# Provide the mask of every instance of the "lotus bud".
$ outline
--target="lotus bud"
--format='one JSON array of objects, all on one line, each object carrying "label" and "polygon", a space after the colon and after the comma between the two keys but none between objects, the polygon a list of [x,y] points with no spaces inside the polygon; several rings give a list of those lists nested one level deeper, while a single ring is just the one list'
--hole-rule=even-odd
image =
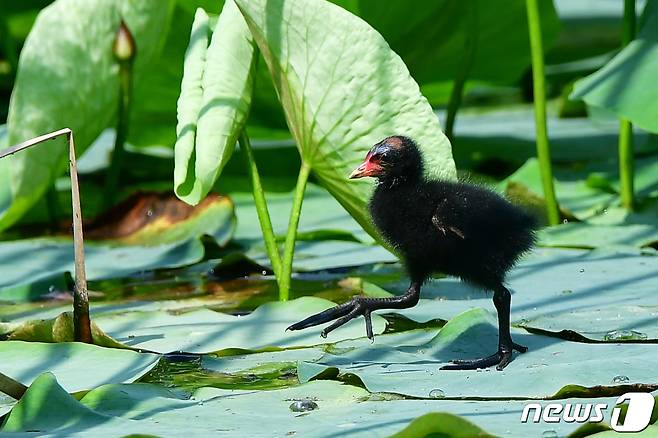
[{"label": "lotus bud", "polygon": [[136,47],[134,39],[126,24],[122,19],[114,40],[113,47],[113,53],[116,59],[120,62],[130,62],[133,60],[136,53]]}]

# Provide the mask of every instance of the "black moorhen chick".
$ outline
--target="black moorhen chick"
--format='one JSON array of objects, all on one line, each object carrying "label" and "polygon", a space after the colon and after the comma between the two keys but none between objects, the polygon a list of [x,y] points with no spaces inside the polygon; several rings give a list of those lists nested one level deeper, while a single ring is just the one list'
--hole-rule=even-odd
[{"label": "black moorhen chick", "polygon": [[371,311],[382,309],[399,309],[413,307],[419,299],[421,285],[435,272],[456,276],[467,282],[493,291],[493,301],[498,313],[499,335],[498,352],[483,359],[453,361],[441,369],[474,369],[495,366],[501,371],[511,360],[513,349],[523,353],[528,349],[513,342],[510,333],[510,312],[511,294],[504,284],[506,274],[521,255],[533,247],[535,222],[533,217],[491,191],[479,186],[458,182],[425,179],[423,159],[417,146],[410,138],[392,135],[375,145],[367,155],[364,162],[351,174],[349,178],[378,177],[378,184],[369,205],[373,221],[383,236],[400,254],[411,280],[409,290],[404,295],[388,298],[355,297],[349,302],[309,317],[289,327],[288,330],[298,330],[336,320],[321,332],[323,336],[361,314],[365,317],[367,337],[373,339]]}]

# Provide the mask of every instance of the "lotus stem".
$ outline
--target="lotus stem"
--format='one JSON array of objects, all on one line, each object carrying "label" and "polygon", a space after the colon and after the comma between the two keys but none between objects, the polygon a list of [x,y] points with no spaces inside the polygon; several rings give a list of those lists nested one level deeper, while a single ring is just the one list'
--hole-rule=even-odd
[{"label": "lotus stem", "polygon": [[133,67],[136,51],[134,40],[125,23],[122,20],[114,42],[113,51],[119,66],[119,102],[117,114],[117,122],[115,142],[110,165],[107,172],[105,186],[105,202],[107,207],[111,207],[114,203],[119,185],[125,152],[125,143],[128,132],[133,83]]},{"label": "lotus stem", "polygon": [[73,132],[68,128],[64,128],[57,131],[42,135],[15,145],[0,152],[0,159],[60,136],[66,136],[68,141],[69,153],[70,177],[72,201],[72,214],[74,249],[75,280],[73,314],[74,318],[74,339],[79,342],[92,343],[91,327],[84,255],[84,244],[80,198],[75,146]]},{"label": "lotus stem", "polygon": [[279,282],[281,278],[281,259],[277,245],[276,238],[271,221],[259,173],[251,145],[245,129],[243,129],[240,135],[239,140],[240,149],[244,152],[254,200],[259,221],[267,253],[269,258],[275,275]]},{"label": "lotus stem", "polygon": [[537,0],[526,0],[526,5],[529,31],[532,65],[534,105],[535,115],[537,156],[539,161],[541,177],[548,221],[549,225],[558,225],[560,217],[559,209],[555,193],[552,171],[550,148],[547,132],[546,109],[546,97],[544,67],[543,50],[540,19]]},{"label": "lotus stem", "polygon": [[303,160],[298,177],[294,194],[293,202],[284,248],[279,286],[279,301],[285,301],[289,300],[292,271],[292,267],[296,240],[297,232],[305,190],[310,173],[311,167]]},{"label": "lotus stem", "polygon": [[445,127],[445,134],[452,143],[454,132],[454,125],[457,113],[461,105],[464,90],[466,82],[470,74],[474,61],[477,48],[478,27],[477,11],[478,7],[477,0],[472,0],[469,7],[469,21],[466,35],[464,55],[461,60],[457,75],[454,81],[447,107],[447,111]]},{"label": "lotus stem", "polygon": [[[633,133],[633,127],[631,121],[621,117],[620,121],[619,142],[618,146],[619,150],[619,164],[620,184],[621,202],[623,207],[630,211],[633,210],[635,202],[634,189],[634,156]],[[635,35],[636,25],[636,21],[635,0],[625,0],[624,5],[624,11],[622,37],[622,46],[628,45],[633,39]]]}]

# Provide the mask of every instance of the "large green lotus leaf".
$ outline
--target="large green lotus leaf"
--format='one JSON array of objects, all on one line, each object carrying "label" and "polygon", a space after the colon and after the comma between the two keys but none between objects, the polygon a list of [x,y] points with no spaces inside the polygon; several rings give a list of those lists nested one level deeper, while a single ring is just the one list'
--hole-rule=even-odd
[{"label": "large green lotus leaf", "polygon": [[177,127],[176,164],[174,185],[177,195],[187,202],[196,204],[211,190],[222,169],[233,153],[234,147],[244,125],[251,105],[255,48],[249,29],[233,1],[229,0],[225,4],[217,22],[209,46],[206,39],[209,32],[208,18],[202,10],[197,12],[190,39],[190,45],[186,53],[181,93],[178,103],[179,121]]},{"label": "large green lotus leaf", "polygon": [[[48,293],[48,283],[57,284],[62,282],[55,277],[74,271],[74,258],[72,242],[68,239],[42,238],[4,242],[0,244],[0,291],[11,288],[14,292],[11,296],[1,297],[7,299],[25,299],[25,293],[34,298]],[[87,279],[114,278],[161,268],[170,268],[193,264],[201,260],[204,255],[204,248],[198,238],[186,241],[155,246],[125,246],[85,244],[85,256]],[[36,288],[29,286],[36,283]]]},{"label": "large green lotus leaf", "polygon": [[[508,283],[512,292],[512,321],[523,326],[557,332],[570,329],[593,340],[618,339],[620,335],[638,339],[658,340],[658,327],[655,323],[658,296],[655,292],[655,273],[658,269],[658,258],[654,252],[641,252],[637,250],[603,249],[592,251],[549,249],[537,249],[510,272]],[[425,322],[433,319],[448,320],[469,309],[480,307],[495,311],[490,294],[452,278],[445,278],[427,283],[422,289],[420,302],[417,306],[395,312],[418,322]],[[409,285],[406,281],[381,284],[387,290],[397,293],[403,293]],[[594,323],[590,317],[597,314],[604,319]],[[582,318],[567,318],[570,314],[586,316]],[[634,336],[630,331],[638,332]]]},{"label": "large green lotus leaf", "polygon": [[0,368],[1,372],[26,385],[30,385],[43,372],[52,372],[67,392],[74,392],[92,389],[104,384],[111,383],[133,382],[153,368],[159,360],[159,355],[112,348],[106,348],[94,345],[70,342],[64,343],[48,343],[13,341],[2,341],[0,345],[0,354],[3,358]]},{"label": "large green lotus leaf", "polygon": [[604,108],[610,110],[631,121],[638,126],[651,132],[658,132],[658,92],[653,84],[658,73],[658,13],[658,8],[655,2],[648,2],[642,18],[643,26],[635,39],[601,69],[576,83],[573,92],[570,97],[574,99],[582,99],[590,105]]},{"label": "large green lotus leaf", "polygon": [[[418,416],[433,412],[448,413],[459,416],[483,429],[500,436],[541,436],[542,432],[551,430],[564,437],[579,425],[563,422],[555,424],[532,423],[524,424],[518,421],[526,401],[387,400],[367,399],[371,395],[364,389],[331,381],[316,381],[295,387],[270,391],[227,390],[212,388],[201,388],[189,399],[182,397],[171,390],[154,385],[140,384],[103,386],[88,393],[78,402],[55,385],[52,378],[41,377],[27,393],[20,409],[11,414],[4,432],[36,430],[46,433],[74,436],[115,436],[118,429],[124,434],[208,436],[282,436],[289,435],[331,437],[337,434],[359,437],[386,436],[401,431]],[[317,410],[300,414],[289,409],[295,401],[312,399],[318,406]],[[454,424],[436,424],[434,428],[453,436],[464,430],[465,420]],[[611,397],[595,400],[612,406],[615,402]],[[583,402],[569,398],[568,403]],[[544,406],[549,402],[539,402]]]},{"label": "large green lotus leaf", "polygon": [[467,311],[450,320],[429,343],[422,345],[407,345],[395,347],[374,345],[338,355],[328,354],[310,365],[317,370],[318,365],[337,368],[340,372],[358,375],[369,391],[395,393],[418,397],[433,397],[432,391],[440,390],[443,397],[469,397],[496,398],[513,397],[546,398],[576,387],[590,388],[600,386],[615,386],[620,384],[615,377],[623,375],[628,378],[623,384],[655,384],[655,362],[658,358],[658,351],[650,344],[587,344],[563,341],[550,337],[529,334],[516,328],[511,331],[515,341],[530,348],[527,353],[516,355],[514,361],[501,372],[489,369],[485,371],[442,371],[438,369],[450,360],[486,356],[498,347],[497,318],[480,308]]},{"label": "large green lotus leaf", "polygon": [[176,157],[175,162],[174,183],[175,189],[185,184],[184,194],[189,194],[196,183],[194,179],[195,150],[197,123],[203,100],[203,90],[202,85],[208,46],[208,40],[211,33],[209,18],[204,9],[197,9],[190,33],[189,45],[185,53],[185,57],[180,95],[177,107],[177,136],[175,148]]},{"label": "large green lotus leaf", "polygon": [[389,135],[402,134],[416,139],[421,146],[429,175],[454,179],[455,170],[448,141],[441,131],[438,120],[402,61],[379,34],[363,21],[339,7],[324,1],[297,0],[293,1],[238,1],[238,5],[266,61],[285,112],[288,125],[305,164],[311,167],[319,181],[368,232],[376,234],[365,210],[372,184],[366,181],[349,182],[348,175],[362,160],[372,145]]},{"label": "large green lotus leaf", "polygon": [[[453,153],[460,168],[488,160],[504,160],[511,163],[522,163],[536,155],[534,111],[531,106],[514,109],[502,109],[484,112],[461,111],[455,123],[455,135]],[[617,155],[619,126],[616,120],[597,121],[590,118],[559,118],[550,111],[547,121],[553,163],[567,163],[579,161],[607,160]],[[658,151],[658,139],[642,130],[636,130],[634,134],[635,151],[640,155]]]},{"label": "large green lotus leaf", "polygon": [[[14,144],[67,126],[74,131],[78,153],[82,153],[114,118],[118,100],[118,67],[110,48],[122,17],[134,35],[138,51],[135,67],[136,80],[157,51],[162,37],[162,29],[166,27],[170,17],[173,3],[154,0],[119,2],[115,1],[59,0],[41,11],[21,52],[19,67],[9,109],[8,119],[9,143]],[[14,222],[41,197],[48,187],[63,170],[68,157],[68,149],[63,138],[5,159],[10,167],[11,199],[3,198],[0,207],[0,228],[5,228]]]},{"label": "large green lotus leaf", "polygon": [[[523,74],[530,64],[530,54],[526,6],[523,0],[514,0],[467,2],[456,0],[437,0],[424,2],[422,8],[409,8],[409,3],[402,0],[392,0],[382,4],[359,0],[353,1],[336,1],[362,18],[380,32],[395,52],[401,55],[415,79],[422,83],[455,80],[465,55],[466,38],[474,36],[476,49],[469,78],[490,81],[509,83],[515,81]],[[552,1],[539,1],[540,15],[545,47],[549,48],[558,34],[560,24]]]},{"label": "large green lotus leaf", "polygon": [[141,74],[142,79],[135,85],[131,107],[128,141],[137,147],[162,146],[171,149],[176,141],[176,104],[179,97],[185,54],[189,40],[182,35],[189,35],[194,18],[196,8],[201,7],[214,14],[218,13],[223,4],[223,0],[211,1],[176,1],[173,13],[175,19],[170,21],[169,26],[162,30],[163,46],[159,56],[153,57],[151,61]]},{"label": "large green lotus leaf", "polygon": [[[312,314],[326,309],[334,305],[331,301],[312,297],[304,297],[288,302],[275,302],[262,305],[249,315],[243,316],[233,316],[204,309],[178,315],[164,312],[131,312],[120,314],[107,314],[96,317],[95,322],[110,336],[128,346],[161,352],[184,351],[190,353],[206,353],[229,349],[260,350],[270,348],[282,348],[310,346],[365,336],[365,330],[362,321],[354,321],[340,328],[333,334],[331,341],[320,337],[321,328],[310,329],[300,332],[287,332],[286,327]],[[376,333],[382,333],[385,327],[385,320],[378,315],[373,321],[373,328]]]}]

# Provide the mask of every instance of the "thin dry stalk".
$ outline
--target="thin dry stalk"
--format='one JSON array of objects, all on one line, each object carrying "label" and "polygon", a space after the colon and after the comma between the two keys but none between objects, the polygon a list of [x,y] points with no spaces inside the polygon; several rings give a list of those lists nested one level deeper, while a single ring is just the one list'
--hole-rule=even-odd
[{"label": "thin dry stalk", "polygon": [[72,212],[75,270],[74,307],[73,311],[74,317],[74,324],[75,340],[87,343],[92,343],[91,325],[89,314],[89,304],[84,255],[84,245],[79,187],[73,131],[67,127],[47,134],[42,135],[15,145],[0,152],[0,159],[41,143],[62,136],[66,136],[68,140],[71,189],[72,199]]}]

